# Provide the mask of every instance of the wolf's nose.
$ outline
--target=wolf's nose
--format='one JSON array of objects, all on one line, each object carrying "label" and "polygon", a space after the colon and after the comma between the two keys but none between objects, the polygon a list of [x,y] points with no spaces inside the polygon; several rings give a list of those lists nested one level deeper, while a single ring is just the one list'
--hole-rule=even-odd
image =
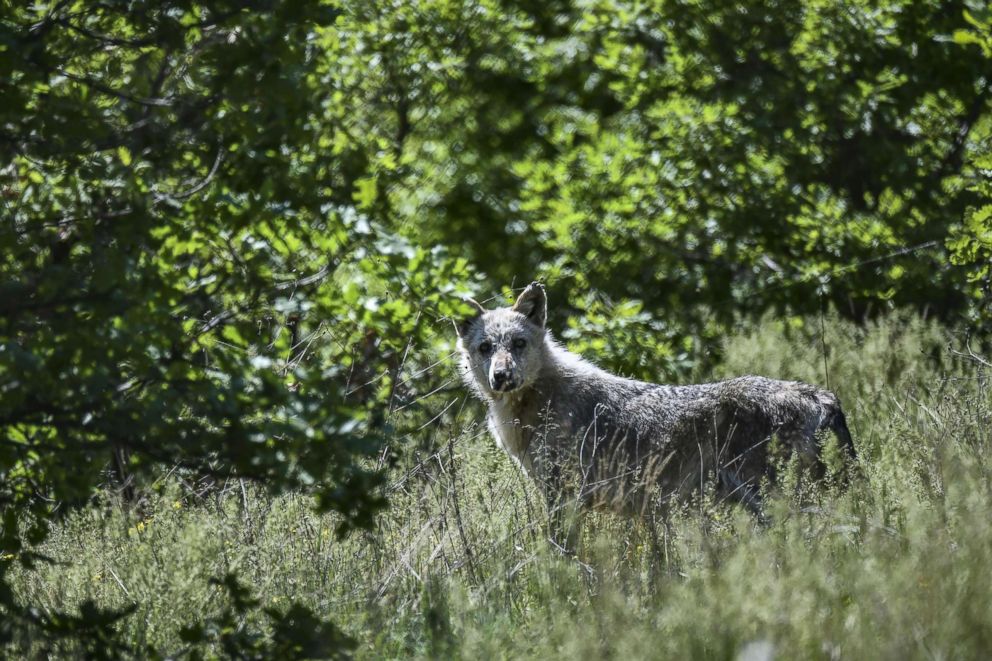
[{"label": "wolf's nose", "polygon": [[510,375],[508,371],[499,370],[493,372],[492,380],[494,389],[501,390],[505,384],[509,381]]}]

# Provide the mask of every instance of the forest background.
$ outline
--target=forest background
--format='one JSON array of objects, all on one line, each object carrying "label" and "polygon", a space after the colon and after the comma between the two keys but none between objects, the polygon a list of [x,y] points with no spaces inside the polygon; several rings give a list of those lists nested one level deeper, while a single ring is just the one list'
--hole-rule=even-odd
[{"label": "forest background", "polygon": [[[621,2],[513,1],[102,3],[0,2],[0,642],[10,653],[107,656],[322,655],[620,654],[611,617],[633,621],[629,650],[657,650],[659,632],[673,654],[732,656],[748,646],[829,656],[899,639],[915,657],[988,650],[992,585],[977,577],[990,532],[988,349],[992,235],[992,16],[984,3],[923,1]],[[783,514],[768,531],[719,502],[655,522],[593,521],[585,562],[549,555],[540,531],[545,516],[477,425],[482,413],[459,385],[451,328],[469,294],[496,304],[538,278],[550,291],[550,325],[570,348],[625,376],[673,383],[750,371],[811,380],[838,389],[851,411],[867,477],[848,491],[818,486],[815,512],[783,496]],[[754,594],[790,594],[807,606],[744,608]],[[940,611],[956,620],[940,629],[921,623]]]}]

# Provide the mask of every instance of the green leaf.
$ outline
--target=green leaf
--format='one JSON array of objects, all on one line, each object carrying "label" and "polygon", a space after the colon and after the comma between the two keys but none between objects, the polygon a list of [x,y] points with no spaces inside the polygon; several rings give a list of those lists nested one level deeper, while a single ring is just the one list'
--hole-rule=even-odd
[{"label": "green leaf", "polygon": [[371,208],[377,198],[377,180],[373,177],[367,177],[356,180],[355,184],[355,190],[353,198],[359,208],[364,209]]}]

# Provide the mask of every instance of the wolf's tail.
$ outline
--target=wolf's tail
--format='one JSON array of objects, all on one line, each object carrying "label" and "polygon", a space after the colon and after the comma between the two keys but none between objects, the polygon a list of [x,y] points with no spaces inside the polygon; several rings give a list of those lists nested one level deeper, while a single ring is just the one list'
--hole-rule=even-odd
[{"label": "wolf's tail", "polygon": [[848,452],[851,459],[857,459],[857,454],[850,431],[847,425],[846,418],[839,404],[838,403],[828,408],[828,415],[826,420],[824,426],[828,428],[835,434],[842,449]]}]

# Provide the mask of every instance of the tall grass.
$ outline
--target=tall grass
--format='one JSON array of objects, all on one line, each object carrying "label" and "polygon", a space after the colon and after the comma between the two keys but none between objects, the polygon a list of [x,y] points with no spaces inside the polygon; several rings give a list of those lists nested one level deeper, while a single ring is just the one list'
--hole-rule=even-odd
[{"label": "tall grass", "polygon": [[[580,556],[568,559],[550,551],[542,499],[487,436],[480,409],[469,402],[442,427],[432,429],[432,452],[407,453],[391,475],[391,505],[373,530],[335,539],[333,516],[315,514],[305,494],[270,498],[237,481],[199,498],[173,478],[165,479],[142,514],[128,513],[109,499],[68,517],[41,550],[60,562],[15,577],[19,597],[45,607],[72,608],[89,598],[104,606],[138,605],[136,613],[120,623],[135,645],[184,652],[179,627],[222,610],[228,596],[206,580],[235,570],[262,603],[240,626],[265,630],[261,607],[283,607],[296,600],[333,619],[360,643],[356,654],[365,657],[562,658],[799,658],[984,658],[992,648],[992,513],[989,370],[980,361],[954,354],[964,342],[937,326],[914,318],[891,318],[863,329],[831,318],[802,323],[767,321],[725,339],[725,360],[710,378],[750,373],[827,383],[841,395],[860,454],[860,475],[848,486],[822,484],[812,492],[783,489],[769,501],[771,523],[763,526],[741,509],[702,498],[663,519],[631,520],[598,513],[587,517]],[[31,641],[17,641],[16,653],[38,652]]]}]

